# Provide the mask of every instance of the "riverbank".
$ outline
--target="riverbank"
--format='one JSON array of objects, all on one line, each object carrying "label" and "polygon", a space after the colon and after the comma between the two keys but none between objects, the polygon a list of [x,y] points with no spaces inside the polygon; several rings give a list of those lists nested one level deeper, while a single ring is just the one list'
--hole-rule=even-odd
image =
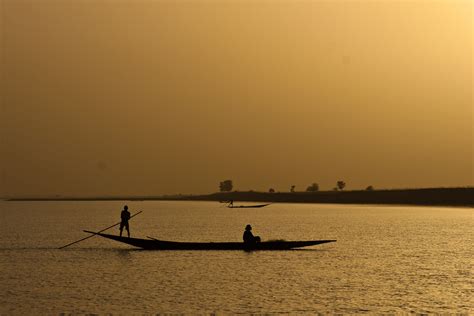
[{"label": "riverbank", "polygon": [[445,206],[459,206],[474,207],[474,188],[470,187],[466,188],[437,188],[415,189],[376,190],[370,191],[363,190],[345,191],[292,192],[277,192],[273,193],[249,191],[243,192],[236,191],[232,192],[222,192],[203,195],[179,195],[157,196],[124,196],[102,197],[59,197],[39,198],[37,197],[11,198],[6,201],[100,201],[123,200],[135,201],[156,200],[191,201],[228,201],[230,200],[242,202],[247,201],[273,203],[320,203],[343,204],[373,204],[406,205]]}]

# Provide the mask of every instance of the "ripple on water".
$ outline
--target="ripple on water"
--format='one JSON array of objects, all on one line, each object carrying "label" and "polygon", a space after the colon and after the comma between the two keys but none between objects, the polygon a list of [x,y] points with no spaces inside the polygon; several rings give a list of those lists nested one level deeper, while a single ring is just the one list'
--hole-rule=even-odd
[{"label": "ripple on water", "polygon": [[117,203],[102,202],[74,203],[14,203],[0,209],[7,225],[0,232],[0,314],[123,313],[155,314],[160,313],[258,313],[409,313],[468,313],[473,311],[473,218],[471,209],[316,205],[275,204],[267,209],[237,212],[219,209],[214,203],[183,203],[143,202],[133,206],[146,211],[133,220],[133,231],[142,236],[149,235],[172,240],[240,240],[242,227],[251,222],[256,233],[268,239],[284,238],[290,240],[321,239],[338,239],[337,243],[317,246],[307,250],[271,252],[208,251],[139,251],[105,240],[93,238],[63,250],[56,248],[83,236],[81,228],[94,229],[114,221],[119,208]]}]

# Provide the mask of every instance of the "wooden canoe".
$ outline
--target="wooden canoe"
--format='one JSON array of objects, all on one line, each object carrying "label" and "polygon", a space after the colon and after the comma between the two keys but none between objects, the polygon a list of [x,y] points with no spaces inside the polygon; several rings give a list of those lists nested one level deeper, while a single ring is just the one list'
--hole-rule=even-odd
[{"label": "wooden canoe", "polygon": [[264,207],[268,205],[271,205],[269,204],[261,204],[257,205],[236,205],[238,206],[233,205],[229,205],[226,207],[231,208],[259,208]]},{"label": "wooden canoe", "polygon": [[255,244],[249,245],[242,242],[179,242],[159,240],[149,237],[149,239],[131,238],[83,230],[85,232],[97,235],[136,247],[149,250],[287,250],[317,245],[337,241],[335,240],[321,240],[299,241],[266,241]]}]

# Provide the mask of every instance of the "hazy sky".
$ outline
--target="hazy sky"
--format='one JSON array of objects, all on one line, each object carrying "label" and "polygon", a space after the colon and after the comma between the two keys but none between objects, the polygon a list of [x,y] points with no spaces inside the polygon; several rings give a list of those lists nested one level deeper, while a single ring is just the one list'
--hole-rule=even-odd
[{"label": "hazy sky", "polygon": [[0,195],[56,195],[205,193],[217,191],[220,180],[233,179],[236,189],[288,191],[291,185],[302,191],[314,181],[323,189],[333,189],[337,180],[346,180],[348,190],[372,185],[377,188],[393,188],[474,185],[473,156],[473,2],[469,0],[325,0],[321,1],[277,0],[0,0],[1,110]]}]

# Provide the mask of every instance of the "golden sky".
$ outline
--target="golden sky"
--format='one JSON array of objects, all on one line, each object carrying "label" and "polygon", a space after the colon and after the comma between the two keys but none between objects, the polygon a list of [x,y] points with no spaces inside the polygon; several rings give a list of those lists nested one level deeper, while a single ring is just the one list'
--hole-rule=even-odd
[{"label": "golden sky", "polygon": [[238,190],[288,191],[292,184],[300,191],[316,181],[322,189],[333,189],[337,180],[345,180],[348,189],[425,187],[474,185],[473,156],[473,2],[469,0],[213,0],[0,0],[1,108],[0,195],[71,195],[205,193],[217,191],[220,180],[232,179]]}]

